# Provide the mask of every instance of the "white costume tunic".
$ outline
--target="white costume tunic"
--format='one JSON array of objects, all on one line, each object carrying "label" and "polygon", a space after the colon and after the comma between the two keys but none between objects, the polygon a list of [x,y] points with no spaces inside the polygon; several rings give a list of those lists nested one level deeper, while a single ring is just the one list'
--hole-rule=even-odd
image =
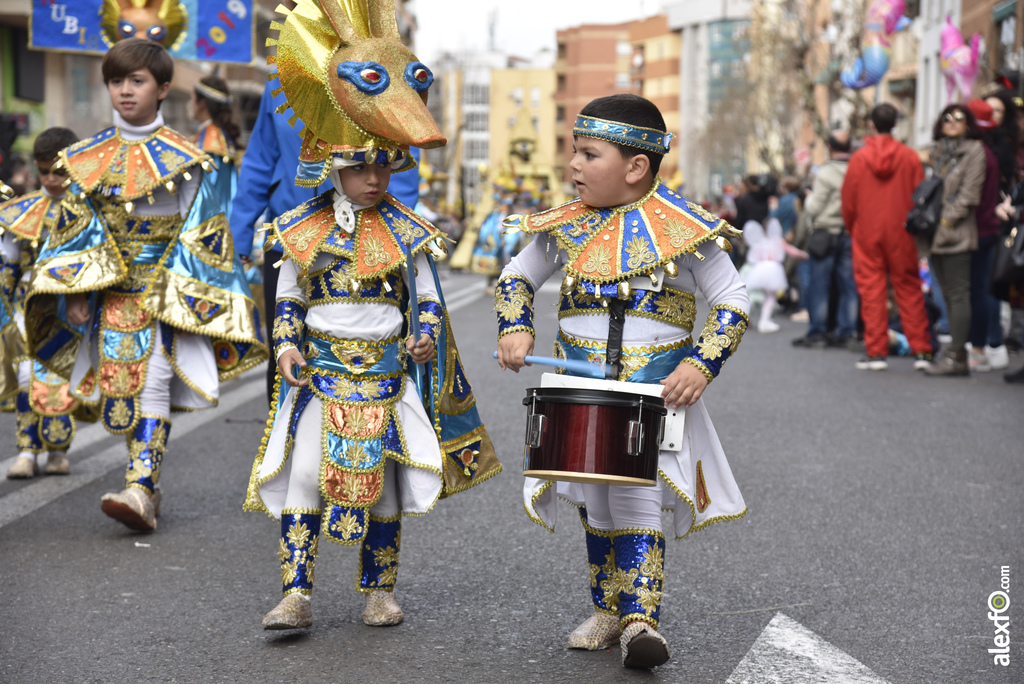
[{"label": "white costume tunic", "polygon": [[[663,218],[685,200],[657,183],[648,196],[629,209],[594,210],[576,201],[512,224],[539,236],[505,267],[498,285],[499,336],[518,330],[532,331],[532,316],[507,302],[526,299],[532,307],[532,293],[559,269],[571,275],[564,281],[559,310],[560,332],[556,345],[555,355],[574,358],[571,347],[585,352],[581,358],[602,360],[609,327],[609,315],[600,302],[618,295],[618,282],[631,283],[622,336],[622,381],[646,372],[643,382],[658,383],[688,354],[687,360],[711,378],[717,373],[722,358],[739,343],[749,305],[746,290],[730,260],[714,239],[728,228],[724,221],[708,227],[709,219],[694,215],[695,226],[685,240],[669,241],[656,233],[658,226],[645,227],[650,238],[646,253],[637,248],[638,222],[653,217]],[[685,409],[685,432],[681,450],[660,452],[658,486],[662,508],[674,511],[675,537],[680,538],[713,522],[744,516],[746,507],[702,399]],[[561,497],[578,506],[585,506],[584,485],[527,478],[523,489],[526,512],[537,523],[553,530],[556,519],[556,497]],[[700,344],[692,348],[691,332],[696,311],[694,293],[700,290],[713,309]],[[623,255],[619,278],[609,251],[593,253],[617,238]],[[651,291],[654,266],[666,274],[659,292]],[[603,211],[602,224],[588,222],[594,214],[571,215],[570,211]],[[654,370],[659,354],[673,358],[663,374]],[[585,281],[587,267],[604,276],[597,283]],[[720,325],[716,315],[732,316],[734,325]],[[560,211],[556,221],[544,218]],[[645,268],[629,269],[639,261]],[[619,239],[614,230],[627,235]]]}]

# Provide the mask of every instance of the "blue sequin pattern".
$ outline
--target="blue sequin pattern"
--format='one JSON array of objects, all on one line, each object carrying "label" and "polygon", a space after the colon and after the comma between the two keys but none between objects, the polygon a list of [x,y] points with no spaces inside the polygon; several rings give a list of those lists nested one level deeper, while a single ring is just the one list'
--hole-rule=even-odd
[{"label": "blue sequin pattern", "polygon": [[586,509],[581,507],[579,513],[585,530],[588,561],[590,568],[590,585],[593,604],[598,611],[618,616],[618,595],[617,588],[612,578],[615,570],[615,554],[612,534],[607,532],[603,533],[591,527],[588,523],[586,515]]},{"label": "blue sequin pattern", "polygon": [[695,366],[704,373],[709,382],[719,374],[724,363],[737,349],[749,322],[745,313],[727,305],[717,305],[711,309],[702,335],[685,361]]},{"label": "blue sequin pattern", "polygon": [[498,317],[498,335],[499,339],[510,333],[520,331],[526,331],[535,337],[536,333],[533,325],[533,309],[534,289],[527,279],[515,275],[509,275],[499,280],[495,290],[495,307]]},{"label": "blue sequin pattern", "polygon": [[141,416],[128,439],[129,459],[126,475],[126,487],[139,487],[152,494],[159,479],[160,468],[171,426],[170,421],[157,417]]},{"label": "blue sequin pattern", "polygon": [[615,570],[613,580],[617,586],[620,623],[623,628],[630,623],[640,620],[648,623],[657,628],[659,619],[661,598],[663,594],[665,538],[663,534],[652,530],[635,532],[631,530],[617,535],[614,540]]},{"label": "blue sequin pattern", "polygon": [[273,344],[276,349],[280,349],[282,345],[299,348],[303,335],[306,307],[297,301],[290,299],[282,299],[277,302],[275,309],[275,319],[273,331]]},{"label": "blue sequin pattern", "polygon": [[321,526],[320,513],[293,513],[283,512],[281,518],[281,537],[278,555],[281,562],[283,595],[298,593],[308,596],[312,594],[315,560],[318,554],[318,545]]},{"label": "blue sequin pattern", "polygon": [[370,514],[366,533],[360,552],[359,589],[365,592],[377,590],[392,591],[396,582],[399,557],[401,530],[401,514],[388,518],[381,518]]}]

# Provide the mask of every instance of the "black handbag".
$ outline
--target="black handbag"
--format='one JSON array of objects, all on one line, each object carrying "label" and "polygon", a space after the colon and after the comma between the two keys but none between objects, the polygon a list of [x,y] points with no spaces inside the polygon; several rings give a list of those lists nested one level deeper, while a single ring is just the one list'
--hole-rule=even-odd
[{"label": "black handbag", "polygon": [[908,212],[905,225],[906,230],[915,237],[922,237],[930,241],[934,235],[941,220],[943,203],[943,178],[936,175],[922,181],[913,192],[912,197],[914,205]]},{"label": "black handbag", "polygon": [[806,243],[806,250],[811,257],[818,260],[823,259],[831,255],[835,250],[838,244],[838,235],[832,233],[826,229],[814,229],[807,238]]},{"label": "black handbag", "polygon": [[992,286],[999,288],[1004,288],[1024,281],[1024,231],[1018,226],[1013,228],[1009,235],[1000,238],[996,246],[992,276]]}]

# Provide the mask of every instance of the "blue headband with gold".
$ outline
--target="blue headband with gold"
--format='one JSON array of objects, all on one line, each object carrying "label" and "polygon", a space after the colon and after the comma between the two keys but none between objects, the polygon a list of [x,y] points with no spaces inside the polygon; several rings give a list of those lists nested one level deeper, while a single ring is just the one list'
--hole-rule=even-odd
[{"label": "blue headband with gold", "polygon": [[672,134],[654,129],[634,126],[587,116],[578,115],[573,130],[574,135],[594,138],[641,149],[646,151],[664,155],[669,151]]}]

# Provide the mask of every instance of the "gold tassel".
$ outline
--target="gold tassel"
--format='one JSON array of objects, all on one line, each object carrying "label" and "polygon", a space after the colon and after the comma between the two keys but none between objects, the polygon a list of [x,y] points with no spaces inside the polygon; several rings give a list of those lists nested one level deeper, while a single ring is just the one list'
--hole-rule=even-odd
[{"label": "gold tassel", "polygon": [[133,202],[129,201],[124,204],[126,213],[131,214],[133,210],[134,207]]},{"label": "gold tassel", "polygon": [[629,298],[631,290],[630,286],[628,281],[621,281],[618,285],[617,289],[618,299],[625,299]]},{"label": "gold tassel", "polygon": [[663,269],[667,277],[674,278],[678,276],[679,271],[678,267],[675,263],[670,261],[664,265]]},{"label": "gold tassel", "polygon": [[168,181],[165,185],[168,192],[173,195],[176,192],[177,188],[176,184],[172,181]]},{"label": "gold tassel", "polygon": [[192,180],[192,178],[191,174],[187,171],[183,171],[182,175],[183,175],[184,180],[188,181]]},{"label": "gold tassel", "polygon": [[571,275],[566,275],[563,280],[560,287],[560,292],[564,295],[568,295],[573,289],[575,287],[576,281],[575,277]]}]

